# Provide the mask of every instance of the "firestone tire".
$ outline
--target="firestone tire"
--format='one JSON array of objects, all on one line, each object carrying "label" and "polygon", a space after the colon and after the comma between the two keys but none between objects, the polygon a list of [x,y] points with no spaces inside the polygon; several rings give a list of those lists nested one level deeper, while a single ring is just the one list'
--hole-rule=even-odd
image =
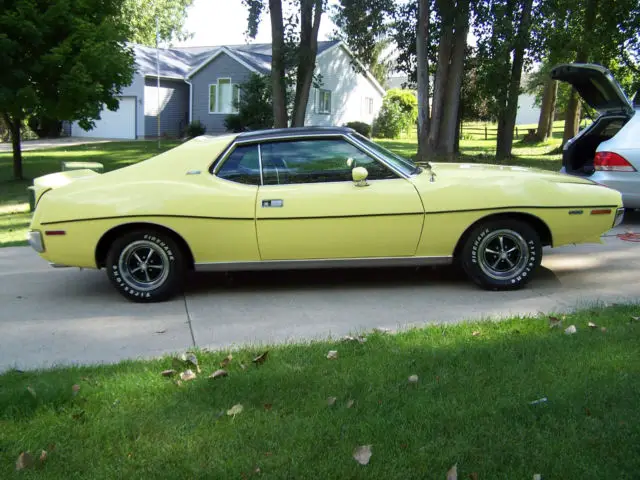
[{"label": "firestone tire", "polygon": [[479,225],[468,235],[462,248],[460,262],[467,275],[478,285],[489,290],[511,290],[521,288],[531,280],[542,260],[542,245],[538,234],[532,227],[521,221],[510,219],[488,221]]},{"label": "firestone tire", "polygon": [[106,260],[106,266],[108,278],[117,290],[126,298],[134,302],[145,303],[161,302],[169,299],[176,295],[181,290],[186,270],[185,255],[171,237],[163,233],[151,230],[140,230],[128,233],[114,241],[109,250]]}]

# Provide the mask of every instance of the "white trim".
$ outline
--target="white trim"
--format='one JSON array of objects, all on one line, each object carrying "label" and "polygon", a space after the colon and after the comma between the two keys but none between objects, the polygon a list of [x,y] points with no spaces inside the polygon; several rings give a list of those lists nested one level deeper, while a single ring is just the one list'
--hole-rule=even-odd
[{"label": "white trim", "polygon": [[[168,80],[176,80],[185,81],[185,77],[168,76],[164,75],[160,75],[159,78],[161,79]],[[152,74],[146,73],[148,74],[144,74],[144,78],[158,78],[157,74]]]},{"label": "white trim", "polygon": [[198,72],[202,69],[218,56],[222,53],[226,54],[234,60],[242,65],[246,68],[255,73],[260,74],[258,70],[243,60],[235,54],[228,48],[226,46],[222,46],[222,47],[199,65],[194,69],[187,74],[185,78],[191,78]]},{"label": "white trim", "polygon": [[188,80],[185,79],[185,81],[189,86],[189,123],[190,125],[193,121],[193,88],[192,83]]},{"label": "white trim", "polygon": [[339,47],[343,48],[348,55],[362,68],[364,72],[364,76],[368,79],[379,92],[383,96],[385,95],[386,91],[369,71],[348,47],[342,40],[317,55],[316,58],[320,58],[329,52]]},{"label": "white trim", "polygon": [[236,111],[234,111],[234,107],[232,102],[231,108],[230,112],[215,111],[211,111],[210,106],[211,108],[210,96],[211,98],[211,91],[210,87],[215,84],[216,88],[216,108],[219,108],[219,104],[220,80],[228,80],[230,86],[232,90],[232,101],[233,103],[233,92],[234,88],[237,84],[232,81],[234,80],[230,77],[216,77],[216,83],[212,83],[208,84],[208,113],[211,115],[227,115],[239,113]]}]

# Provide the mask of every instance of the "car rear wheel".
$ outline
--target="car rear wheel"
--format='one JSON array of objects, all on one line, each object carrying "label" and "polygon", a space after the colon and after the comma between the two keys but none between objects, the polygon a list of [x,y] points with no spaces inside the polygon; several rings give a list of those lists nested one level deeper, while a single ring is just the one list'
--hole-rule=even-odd
[{"label": "car rear wheel", "polygon": [[120,293],[131,301],[145,303],[164,301],[174,296],[181,288],[185,272],[185,257],[177,244],[170,236],[160,232],[140,230],[128,233],[114,241],[109,250],[106,260],[106,267],[108,276],[111,282]]},{"label": "car rear wheel", "polygon": [[494,290],[506,290],[520,288],[530,281],[541,262],[542,256],[542,245],[538,234],[532,227],[521,221],[510,219],[488,221],[478,226],[468,235],[462,248],[460,261],[467,275],[476,283],[484,288]]}]

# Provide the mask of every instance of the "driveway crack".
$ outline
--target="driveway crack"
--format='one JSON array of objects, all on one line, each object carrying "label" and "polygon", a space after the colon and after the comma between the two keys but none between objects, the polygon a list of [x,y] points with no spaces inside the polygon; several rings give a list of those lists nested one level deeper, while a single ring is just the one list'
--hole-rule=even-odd
[{"label": "driveway crack", "polygon": [[189,310],[186,294],[183,294],[184,305],[185,307],[185,311],[187,318],[187,324],[188,324],[191,337],[192,341],[193,347],[197,347],[197,346],[193,329],[192,322]]}]

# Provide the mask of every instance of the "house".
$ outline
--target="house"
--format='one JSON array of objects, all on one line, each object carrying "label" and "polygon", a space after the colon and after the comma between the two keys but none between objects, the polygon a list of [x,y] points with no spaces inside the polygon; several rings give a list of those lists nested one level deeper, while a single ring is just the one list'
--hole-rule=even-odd
[{"label": "house", "polygon": [[[248,44],[210,47],[190,47],[159,49],[133,44],[136,72],[130,85],[123,89],[118,110],[114,112],[104,109],[93,130],[85,131],[76,122],[67,127],[67,133],[73,136],[132,139],[158,137],[158,112],[161,136],[181,136],[189,122],[199,120],[206,128],[208,134],[225,133],[224,118],[234,111],[233,99],[240,95],[239,86],[253,73],[270,75],[271,44]],[[306,113],[305,125],[341,125],[350,121],[361,121],[372,123],[381,106],[384,90],[369,72],[358,73],[350,66],[355,57],[342,41],[320,41],[318,45],[316,72],[322,79],[321,88],[312,88]]]}]

